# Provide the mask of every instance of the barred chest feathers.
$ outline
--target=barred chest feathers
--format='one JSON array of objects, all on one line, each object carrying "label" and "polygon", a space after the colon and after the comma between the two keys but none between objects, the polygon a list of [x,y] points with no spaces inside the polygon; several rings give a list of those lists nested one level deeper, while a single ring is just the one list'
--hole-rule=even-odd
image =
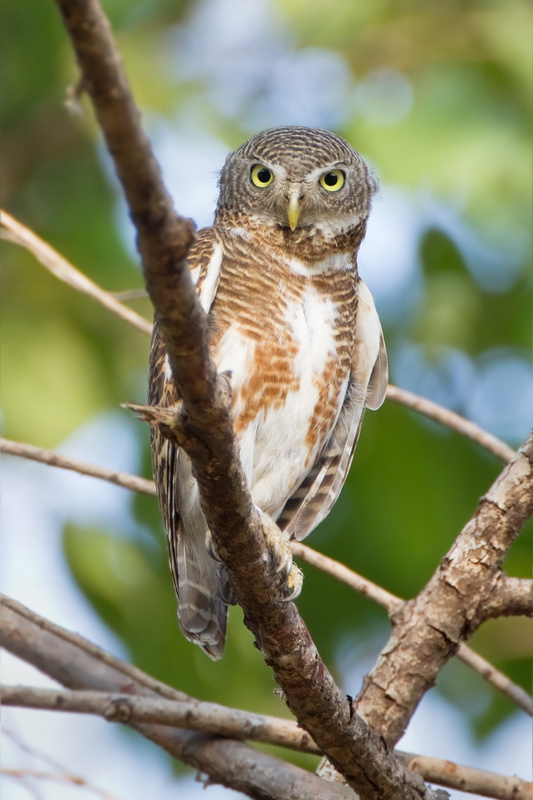
[{"label": "barred chest feathers", "polygon": [[272,264],[257,280],[246,280],[246,287],[237,277],[230,261],[222,266],[218,287],[211,310],[212,326],[212,352],[218,371],[231,373],[234,427],[239,440],[241,460],[248,479],[254,502],[274,519],[278,517],[288,499],[306,476],[324,448],[337,422],[345,397],[349,379],[357,298],[356,270],[347,255],[347,270],[329,269],[306,278],[290,268],[290,263]]}]

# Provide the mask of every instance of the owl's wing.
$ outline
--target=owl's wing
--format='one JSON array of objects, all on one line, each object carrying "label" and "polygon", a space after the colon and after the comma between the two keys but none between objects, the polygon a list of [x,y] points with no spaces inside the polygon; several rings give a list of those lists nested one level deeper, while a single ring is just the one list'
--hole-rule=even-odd
[{"label": "owl's wing", "polygon": [[[151,429],[152,466],[159,504],[167,537],[169,561],[175,589],[178,597],[180,625],[187,639],[197,642],[211,658],[217,659],[222,655],[226,630],[227,608],[221,597],[221,582],[217,574],[217,564],[206,548],[207,527],[199,503],[197,486],[191,471],[190,461],[183,451],[159,433],[155,427]],[[203,308],[208,312],[216,294],[223,250],[212,229],[204,229],[198,233],[198,238],[189,255],[189,264]],[[171,375],[164,344],[156,321],[154,328],[150,357],[149,404],[167,407],[179,405],[180,398]]]},{"label": "owl's wing", "polygon": [[380,323],[371,294],[363,281],[358,279],[358,304],[356,322],[354,359],[344,403],[337,423],[326,447],[306,478],[287,502],[277,522],[288,536],[300,540],[305,538],[327,515],[336,501],[344,483],[351,465],[360,430],[365,408],[378,409],[384,400],[388,381],[388,361]]}]

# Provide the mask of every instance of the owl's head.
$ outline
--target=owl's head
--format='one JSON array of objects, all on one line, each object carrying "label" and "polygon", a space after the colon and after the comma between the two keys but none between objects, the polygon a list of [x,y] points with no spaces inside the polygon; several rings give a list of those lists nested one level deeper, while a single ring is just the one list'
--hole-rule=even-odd
[{"label": "owl's head", "polygon": [[297,236],[306,230],[319,228],[333,237],[364,226],[370,210],[371,200],[377,189],[377,183],[369,168],[358,153],[342,138],[326,130],[297,126],[288,126],[269,129],[258,134],[229,155],[221,173],[217,218],[236,212],[260,219],[263,225],[282,229],[288,237],[292,233]]}]

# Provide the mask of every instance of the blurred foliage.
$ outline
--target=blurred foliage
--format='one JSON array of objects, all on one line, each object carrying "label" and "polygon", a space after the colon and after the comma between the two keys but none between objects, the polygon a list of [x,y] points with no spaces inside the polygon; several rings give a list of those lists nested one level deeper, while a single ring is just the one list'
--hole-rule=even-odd
[{"label": "blurred foliage", "polygon": [[[274,0],[272,8],[295,51],[331,50],[346,61],[354,82],[353,106],[343,109],[340,131],[373,161],[383,183],[414,189],[424,185],[455,209],[462,223],[489,252],[494,247],[515,265],[505,288],[490,291],[469,267],[468,247],[437,223],[425,226],[417,243],[422,286],[407,315],[385,326],[394,377],[396,351],[406,343],[421,347],[431,365],[450,347],[473,359],[499,347],[523,354],[530,348],[530,305],[527,238],[530,215],[528,158],[530,127],[528,7],[522,0],[450,3],[382,0],[371,4],[309,0]],[[3,133],[3,205],[93,279],[112,291],[142,286],[142,276],[117,222],[117,188],[106,163],[87,101],[64,101],[77,78],[70,47],[53,2],[29,4],[10,2],[0,8],[4,69],[0,116]],[[410,598],[422,588],[502,465],[471,442],[389,402],[376,414],[368,414],[352,471],[338,505],[309,542],[392,591]],[[3,243],[3,398],[5,435],[53,448],[87,419],[127,401],[144,399],[149,340],[57,281],[20,248]],[[69,568],[83,593],[141,668],[195,696],[267,713],[284,714],[286,709],[237,609],[232,609],[226,656],[215,665],[179,634],[159,515],[151,497],[132,497],[129,533],[64,525],[64,549]],[[224,139],[228,149],[253,132],[242,108],[226,114],[212,101],[206,76],[181,76],[175,66],[172,34],[185,30],[203,4],[173,0],[104,0],[134,89],[143,111],[170,122],[194,101],[205,133]],[[308,566],[299,606],[326,661],[339,676],[339,654],[367,640],[376,652],[388,629],[385,612]],[[513,708],[455,661],[443,671],[438,688],[462,709],[480,735],[486,734]],[[531,634],[520,620],[487,625],[474,637],[478,650],[525,687],[530,685]],[[528,576],[530,554],[524,531],[505,562],[512,575]],[[407,88],[408,106],[396,121],[383,117],[391,87]],[[146,430],[136,426],[144,474],[150,473]],[[135,304],[149,318],[147,302]],[[253,46],[255,29],[247,32]]]}]

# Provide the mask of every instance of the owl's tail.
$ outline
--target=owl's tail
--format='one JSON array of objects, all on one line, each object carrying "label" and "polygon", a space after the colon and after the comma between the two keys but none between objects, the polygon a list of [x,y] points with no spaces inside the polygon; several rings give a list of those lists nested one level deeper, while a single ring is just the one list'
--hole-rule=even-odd
[{"label": "owl's tail", "polygon": [[176,542],[169,541],[169,551],[177,579],[177,590],[179,605],[178,615],[181,629],[188,640],[198,644],[214,661],[220,659],[223,654],[226,632],[228,607],[222,598],[222,582],[219,576],[217,563],[208,551],[206,544],[207,529],[203,520],[204,526],[200,542],[190,536],[190,530],[180,532]]},{"label": "owl's tail", "polygon": [[209,549],[207,524],[201,509],[197,484],[192,473],[191,463],[187,455],[167,440],[161,442],[161,455],[157,461],[159,472],[157,481],[159,501],[166,529],[170,565],[179,605],[178,615],[181,629],[187,639],[197,644],[214,660],[220,659],[223,653],[227,626],[227,594],[223,595],[225,583],[220,574],[221,566],[215,559]]}]

